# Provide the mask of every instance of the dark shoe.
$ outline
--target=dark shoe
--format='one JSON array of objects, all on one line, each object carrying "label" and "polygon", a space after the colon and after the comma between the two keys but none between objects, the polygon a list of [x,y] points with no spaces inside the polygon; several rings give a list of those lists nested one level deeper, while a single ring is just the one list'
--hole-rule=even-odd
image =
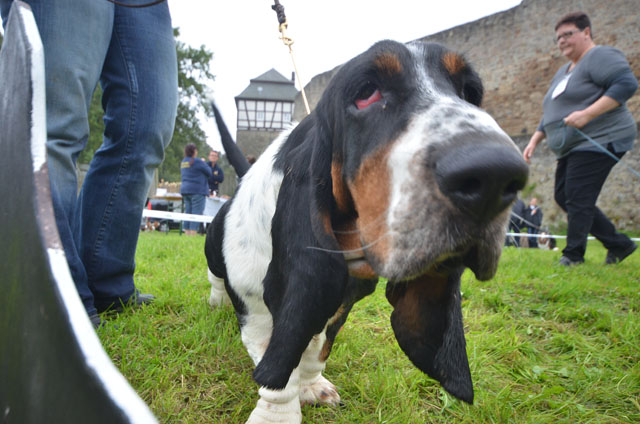
[{"label": "dark shoe", "polygon": [[154,295],[148,294],[142,294],[136,289],[134,293],[126,301],[122,301],[114,302],[110,304],[99,304],[97,301],[95,306],[99,313],[108,311],[111,312],[119,313],[123,312],[125,307],[136,307],[147,304],[152,303],[155,299]]},{"label": "dark shoe", "polygon": [[605,261],[605,265],[617,264],[622,261],[631,254],[637,249],[637,245],[634,243],[629,246],[629,247],[622,251],[618,253],[614,253],[614,251],[610,250],[608,252]]},{"label": "dark shoe", "polygon": [[562,256],[559,261],[559,265],[565,266],[570,267],[568,266],[580,265],[585,261],[575,261],[565,256]]},{"label": "dark shoe", "polygon": [[90,320],[95,330],[101,327],[102,325],[102,321],[99,315],[97,313],[90,316],[89,317]]}]

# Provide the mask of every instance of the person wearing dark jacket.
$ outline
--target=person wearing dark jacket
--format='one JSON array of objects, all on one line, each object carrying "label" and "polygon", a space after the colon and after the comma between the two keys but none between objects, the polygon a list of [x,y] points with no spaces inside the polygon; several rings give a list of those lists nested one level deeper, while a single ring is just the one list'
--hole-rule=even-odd
[{"label": "person wearing dark jacket", "polygon": [[219,184],[224,181],[224,174],[221,168],[217,164],[219,157],[219,153],[213,149],[208,155],[209,161],[206,162],[212,171],[212,176],[208,178],[209,194],[212,195],[217,195],[219,192]]},{"label": "person wearing dark jacket", "polygon": [[[533,235],[537,235],[540,230],[542,222],[543,214],[541,210],[537,204],[537,199],[535,197],[531,199],[528,207],[525,211],[524,218],[528,233]],[[528,237],[528,244],[529,248],[538,248],[538,237]]]},{"label": "person wearing dark jacket", "polygon": [[[524,203],[521,199],[517,198],[512,207],[511,213],[508,226],[508,232],[513,233],[520,233],[521,229],[524,225],[523,220],[526,208]],[[507,236],[505,245],[519,247],[519,243],[520,237],[516,236]]]},{"label": "person wearing dark jacket", "polygon": [[[183,198],[185,209],[185,213],[197,215],[202,215],[205,207],[206,198],[209,194],[209,190],[208,181],[213,175],[211,168],[207,165],[203,159],[197,157],[197,149],[195,145],[191,143],[186,145],[184,150],[185,156],[181,163],[181,187],[180,191]],[[200,224],[198,222],[184,221],[184,229],[186,235],[195,235]]]}]

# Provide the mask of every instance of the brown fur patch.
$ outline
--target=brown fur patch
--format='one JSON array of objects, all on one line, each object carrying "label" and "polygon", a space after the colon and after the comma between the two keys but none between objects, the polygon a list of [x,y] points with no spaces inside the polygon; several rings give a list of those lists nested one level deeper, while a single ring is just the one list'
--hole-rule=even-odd
[{"label": "brown fur patch", "polygon": [[354,264],[348,262],[348,269],[349,275],[356,278],[365,279],[369,279],[376,278],[377,275],[369,263],[363,260],[362,260]]},{"label": "brown fur patch", "polygon": [[389,302],[394,306],[394,312],[397,316],[399,321],[402,322],[407,330],[413,333],[420,333],[424,331],[423,326],[421,310],[431,304],[442,302],[443,296],[448,283],[447,275],[433,273],[424,275],[408,283],[400,283],[396,290],[392,290],[388,297]]},{"label": "brown fur patch", "polygon": [[340,213],[347,214],[353,211],[353,201],[349,192],[342,178],[342,164],[332,161],[331,174],[333,191],[333,195]]},{"label": "brown fur patch", "polygon": [[326,362],[331,352],[333,341],[326,340],[319,355],[319,361],[324,362]]},{"label": "brown fur patch", "polygon": [[468,66],[464,60],[460,55],[453,52],[446,52],[442,59],[442,62],[444,66],[449,73],[449,74],[454,75],[461,71],[464,67]]},{"label": "brown fur patch", "polygon": [[[334,235],[340,246],[341,250],[346,251],[354,251],[354,250],[362,252],[360,237],[360,233],[356,225],[356,220],[349,220],[338,224],[334,224]],[[369,264],[364,259],[357,261],[349,261],[348,266],[349,274],[354,277],[361,278],[375,278],[377,275]]]},{"label": "brown fur patch", "polygon": [[355,220],[351,220],[340,223],[335,223],[333,229],[336,238],[342,250],[355,250],[361,248],[359,236],[359,232],[357,228]]},{"label": "brown fur patch", "polygon": [[[318,359],[322,362],[326,362],[331,352],[332,347],[334,340],[333,338],[327,338],[319,354]],[[327,323],[327,328],[335,324],[345,313],[345,306],[341,305],[338,309],[336,313],[331,317]]]},{"label": "brown fur patch", "polygon": [[324,229],[327,234],[332,234],[333,230],[331,220],[329,214],[323,213],[321,217]]},{"label": "brown fur patch", "polygon": [[391,76],[399,74],[403,71],[403,66],[399,59],[396,55],[389,53],[383,53],[376,58],[374,63],[380,72],[387,76]]},{"label": "brown fur patch", "polygon": [[348,182],[357,214],[357,226],[360,231],[360,238],[362,243],[366,244],[375,243],[366,250],[374,255],[381,262],[385,262],[385,258],[388,258],[391,248],[390,238],[386,237],[389,231],[386,218],[391,196],[390,188],[391,178],[390,170],[387,165],[392,144],[389,144],[365,158],[353,182]]}]

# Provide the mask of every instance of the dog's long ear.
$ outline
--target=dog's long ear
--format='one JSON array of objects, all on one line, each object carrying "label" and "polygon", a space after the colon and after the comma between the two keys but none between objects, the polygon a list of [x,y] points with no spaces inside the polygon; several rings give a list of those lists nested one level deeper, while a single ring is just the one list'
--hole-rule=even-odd
[{"label": "dog's long ear", "polygon": [[313,139],[314,141],[312,159],[310,165],[310,211],[312,219],[312,230],[320,248],[329,250],[350,258],[346,263],[350,276],[363,279],[378,278],[370,264],[364,260],[364,254],[357,224],[357,215],[351,195],[343,176],[341,151],[336,152],[328,125],[324,125],[320,117],[314,131]]},{"label": "dog's long ear", "polygon": [[335,158],[332,133],[334,129],[328,122],[335,122],[336,116],[326,116],[331,113],[332,108],[326,104],[329,100],[323,98],[323,102],[319,103],[313,114],[313,125],[310,129],[308,136],[312,143],[311,147],[312,153],[309,166],[310,182],[310,203],[312,230],[321,247],[332,250],[340,250],[340,246],[335,236],[332,220],[335,216],[337,206],[334,192]]},{"label": "dog's long ear", "polygon": [[309,167],[310,181],[310,207],[312,230],[321,247],[333,250],[339,250],[339,246],[337,241],[333,232],[331,218],[334,206],[332,195],[333,188],[331,176],[332,156],[332,145],[329,130],[323,123],[316,119],[313,126],[310,131],[310,138],[312,141],[312,153]]},{"label": "dog's long ear", "polygon": [[466,351],[461,309],[460,288],[460,280],[461,270],[457,270],[448,276],[435,274],[419,278],[410,282],[388,283],[386,290],[387,299],[395,307],[390,319],[397,340],[401,348],[418,368],[441,383],[444,389],[456,397],[468,403],[473,403],[473,389]]}]

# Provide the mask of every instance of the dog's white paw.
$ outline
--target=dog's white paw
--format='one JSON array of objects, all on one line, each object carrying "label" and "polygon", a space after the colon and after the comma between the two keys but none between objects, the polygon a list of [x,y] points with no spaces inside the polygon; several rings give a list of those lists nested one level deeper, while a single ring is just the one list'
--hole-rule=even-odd
[{"label": "dog's white paw", "polygon": [[286,413],[282,411],[277,411],[269,410],[271,411],[259,410],[256,407],[252,412],[249,418],[246,422],[248,424],[273,424],[277,423],[286,424],[298,424],[302,423],[302,415],[300,409],[296,412],[292,412]]},{"label": "dog's white paw", "polygon": [[208,269],[208,279],[211,284],[211,289],[210,296],[208,302],[211,307],[215,307],[223,305],[231,304],[231,301],[226,291],[224,284],[224,280],[217,277]]},{"label": "dog's white paw", "polygon": [[293,394],[290,388],[280,391],[271,391],[262,387],[260,390],[261,397],[258,401],[256,407],[252,412],[246,424],[272,424],[276,423],[289,424],[300,424],[302,421],[302,416],[300,404],[298,397]]},{"label": "dog's white paw", "polygon": [[340,397],[335,385],[321,375],[320,375],[311,383],[305,384],[301,382],[299,399],[301,404],[321,404],[334,406],[338,406],[340,403]]}]

